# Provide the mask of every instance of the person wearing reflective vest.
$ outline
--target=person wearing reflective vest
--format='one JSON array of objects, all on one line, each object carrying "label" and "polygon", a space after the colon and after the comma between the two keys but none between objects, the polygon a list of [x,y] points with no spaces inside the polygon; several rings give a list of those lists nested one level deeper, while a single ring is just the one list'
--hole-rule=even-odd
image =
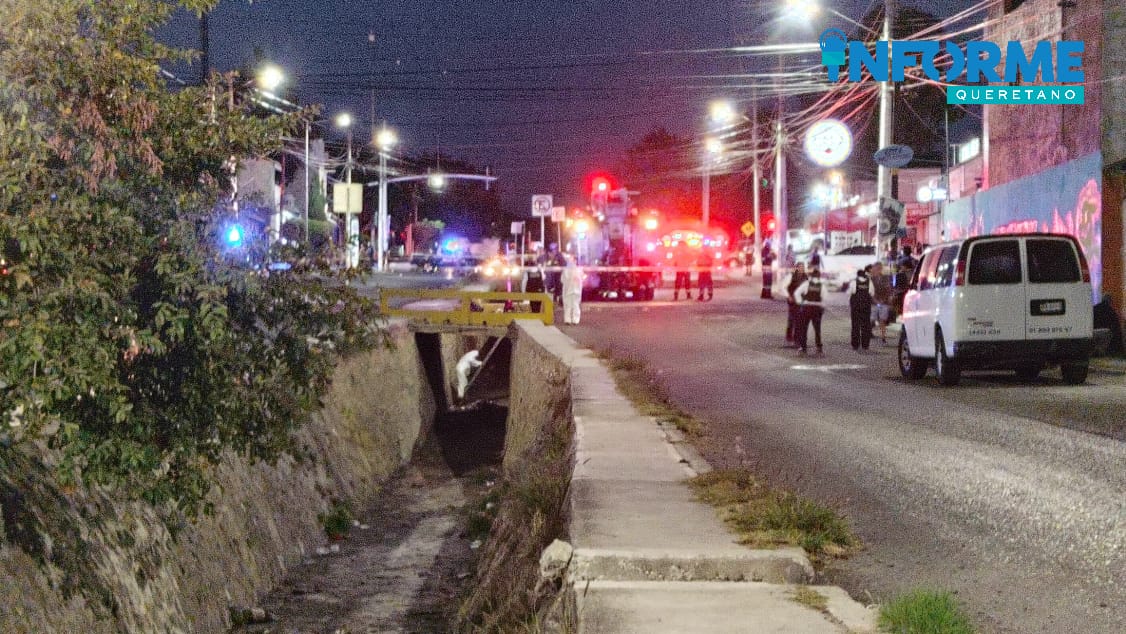
[{"label": "person wearing reflective vest", "polygon": [[797,336],[797,341],[801,354],[806,354],[808,350],[808,328],[811,323],[814,329],[816,346],[818,355],[823,354],[821,327],[823,312],[823,285],[818,268],[814,267],[810,270],[808,279],[799,286],[795,294],[801,303]]},{"label": "person wearing reflective vest", "polygon": [[851,329],[851,346],[853,350],[868,350],[872,337],[871,305],[872,307],[871,280],[868,275],[870,266],[857,271],[856,278],[852,281],[853,291],[849,298]]}]

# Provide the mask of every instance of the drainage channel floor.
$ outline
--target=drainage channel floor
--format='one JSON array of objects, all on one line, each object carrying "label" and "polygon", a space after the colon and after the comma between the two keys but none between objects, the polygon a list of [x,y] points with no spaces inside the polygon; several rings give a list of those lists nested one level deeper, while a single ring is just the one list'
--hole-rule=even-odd
[{"label": "drainage channel floor", "polygon": [[261,605],[271,617],[269,622],[244,626],[233,631],[252,633],[320,633],[333,634],[432,633],[449,631],[448,622],[471,578],[473,550],[464,532],[465,505],[484,496],[495,479],[503,448],[505,409],[487,404],[474,410],[451,413],[435,423],[435,443],[418,451],[414,462],[387,485],[376,502],[356,515],[361,526],[352,528],[339,546],[339,552],[317,555],[292,570],[286,580],[271,592]]}]

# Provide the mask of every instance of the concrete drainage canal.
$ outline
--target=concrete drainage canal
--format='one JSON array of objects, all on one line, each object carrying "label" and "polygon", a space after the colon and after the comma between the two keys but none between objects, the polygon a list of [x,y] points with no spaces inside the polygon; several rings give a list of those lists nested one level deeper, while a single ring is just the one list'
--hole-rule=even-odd
[{"label": "concrete drainage canal", "polygon": [[[537,376],[527,377],[533,403],[514,386],[511,393],[526,409],[539,410],[560,424],[544,426],[541,421],[517,420],[516,425],[556,431],[547,435],[534,431],[528,439],[511,438],[513,415],[509,410],[510,370],[515,377],[521,364],[513,353],[517,336],[472,338],[417,334],[418,352],[434,394],[438,413],[430,432],[420,440],[410,463],[385,484],[377,499],[362,508],[339,507],[337,517],[325,517],[326,528],[339,532],[297,566],[256,607],[234,615],[234,632],[325,633],[490,631],[524,622],[556,600],[555,589],[537,584],[539,552],[565,530],[561,512],[569,475],[569,391],[564,374],[531,360]],[[494,352],[465,397],[470,404],[459,406],[448,367],[467,349],[480,349],[482,358],[491,347]],[[532,474],[504,456],[507,430],[509,446],[520,446],[525,454],[549,452],[551,457]]]},{"label": "concrete drainage canal", "polygon": [[388,483],[376,502],[348,514],[351,525],[342,539],[332,541],[292,571],[282,585],[271,592],[261,607],[267,622],[247,626],[236,631],[261,632],[412,632],[425,633],[449,631],[453,612],[473,580],[473,556],[483,536],[470,533],[471,502],[484,498],[496,484],[503,445],[506,407],[484,404],[470,410],[446,414],[436,421],[434,436],[417,450],[411,464]]}]

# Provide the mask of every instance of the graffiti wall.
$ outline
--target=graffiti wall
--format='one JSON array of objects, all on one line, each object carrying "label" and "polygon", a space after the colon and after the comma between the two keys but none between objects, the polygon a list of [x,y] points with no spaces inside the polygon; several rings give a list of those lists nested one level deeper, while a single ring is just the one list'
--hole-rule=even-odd
[{"label": "graffiti wall", "polygon": [[1100,297],[1102,274],[1102,155],[1096,152],[1028,177],[1007,183],[949,203],[944,216],[945,239],[957,239],[975,235],[1042,231],[1073,235],[1081,242],[1090,267],[1095,296]]}]

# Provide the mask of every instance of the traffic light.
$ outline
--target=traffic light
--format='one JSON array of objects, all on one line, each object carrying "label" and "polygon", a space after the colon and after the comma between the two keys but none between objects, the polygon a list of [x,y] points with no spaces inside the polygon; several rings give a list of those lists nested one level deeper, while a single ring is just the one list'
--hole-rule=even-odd
[{"label": "traffic light", "polygon": [[611,188],[611,184],[609,178],[602,176],[597,176],[592,181],[592,194],[606,194]]}]

